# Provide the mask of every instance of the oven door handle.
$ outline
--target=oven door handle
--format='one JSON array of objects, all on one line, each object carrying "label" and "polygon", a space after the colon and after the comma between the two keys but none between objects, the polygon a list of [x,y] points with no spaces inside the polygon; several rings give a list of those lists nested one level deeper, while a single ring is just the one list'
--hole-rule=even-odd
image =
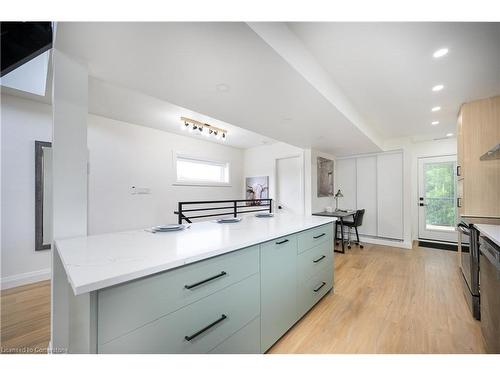
[{"label": "oven door handle", "polygon": [[457,226],[458,230],[462,233],[467,236],[469,236],[471,235],[470,230],[467,226],[461,223],[460,222]]}]

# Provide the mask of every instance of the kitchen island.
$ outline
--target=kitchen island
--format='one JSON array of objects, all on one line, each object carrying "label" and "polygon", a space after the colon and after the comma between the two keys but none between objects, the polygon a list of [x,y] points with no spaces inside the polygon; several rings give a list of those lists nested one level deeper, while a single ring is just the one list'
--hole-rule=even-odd
[{"label": "kitchen island", "polygon": [[244,217],[240,222],[221,224],[211,221],[191,224],[189,228],[177,232],[156,233],[140,230],[56,240],[53,264],[53,321],[52,348],[77,353],[259,353],[266,351],[298,320],[333,287],[333,218],[279,214],[270,218]]}]

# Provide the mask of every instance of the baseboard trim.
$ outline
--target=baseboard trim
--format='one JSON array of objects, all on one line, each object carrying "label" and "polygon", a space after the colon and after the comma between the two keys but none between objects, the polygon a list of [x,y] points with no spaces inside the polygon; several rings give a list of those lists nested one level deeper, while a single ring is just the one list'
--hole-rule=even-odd
[{"label": "baseboard trim", "polygon": [[12,288],[28,284],[46,280],[49,280],[51,276],[51,272],[50,268],[45,269],[14,275],[1,278],[0,284],[1,286],[1,290],[9,289]]},{"label": "baseboard trim", "polygon": [[454,251],[458,251],[458,248],[457,244],[449,243],[436,242],[432,241],[418,240],[418,245],[422,247],[433,248],[443,250]]},{"label": "baseboard trim", "polygon": [[367,243],[380,245],[394,247],[409,249],[412,249],[412,244],[413,243],[400,240],[394,240],[376,237],[369,237],[361,235],[359,236],[362,243],[363,242]]}]

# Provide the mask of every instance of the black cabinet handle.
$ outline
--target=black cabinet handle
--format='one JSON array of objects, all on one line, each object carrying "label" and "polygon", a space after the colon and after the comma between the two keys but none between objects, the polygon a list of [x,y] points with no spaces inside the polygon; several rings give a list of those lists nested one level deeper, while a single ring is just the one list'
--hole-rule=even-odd
[{"label": "black cabinet handle", "polygon": [[315,236],[312,237],[315,239],[317,239],[325,235],[325,233],[322,233],[322,234]]},{"label": "black cabinet handle", "polygon": [[460,208],[462,207],[462,198],[458,197],[457,200],[457,207]]},{"label": "black cabinet handle", "polygon": [[459,165],[457,165],[456,169],[457,173],[456,171],[457,176],[461,176],[461,166]]},{"label": "black cabinet handle", "polygon": [[317,292],[321,289],[326,285],[326,282],[322,282],[322,283],[318,288],[314,289],[314,292]]},{"label": "black cabinet handle", "polygon": [[317,263],[324,259],[324,258],[327,256],[323,255],[321,257],[315,260],[312,261],[315,263]]},{"label": "black cabinet handle", "polygon": [[206,331],[213,327],[227,318],[228,317],[224,314],[222,314],[221,317],[212,323],[208,325],[202,329],[193,334],[189,336],[185,336],[185,340],[190,341]]},{"label": "black cabinet handle", "polygon": [[227,273],[224,271],[222,271],[222,272],[214,276],[210,277],[206,279],[190,285],[185,285],[186,290],[187,289],[191,289],[208,282],[219,278],[226,275]]},{"label": "black cabinet handle", "polygon": [[290,241],[287,239],[285,239],[285,240],[277,242],[275,243],[279,245],[281,244],[283,244]]}]

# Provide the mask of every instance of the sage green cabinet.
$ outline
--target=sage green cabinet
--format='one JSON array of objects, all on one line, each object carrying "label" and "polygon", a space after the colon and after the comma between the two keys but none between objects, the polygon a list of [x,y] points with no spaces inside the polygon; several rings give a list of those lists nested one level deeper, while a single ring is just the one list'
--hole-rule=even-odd
[{"label": "sage green cabinet", "polygon": [[296,322],[297,316],[297,235],[292,235],[267,242],[261,245],[261,351],[265,352]]},{"label": "sage green cabinet", "polygon": [[299,318],[306,314],[326,293],[332,289],[333,285],[333,267],[326,265],[321,269],[319,270],[312,277],[306,280],[298,280],[297,307],[298,318]]},{"label": "sage green cabinet", "polygon": [[333,287],[333,224],[327,224],[212,258],[147,277],[100,290],[95,295],[96,311],[94,317],[97,353],[264,353],[274,344]]},{"label": "sage green cabinet", "polygon": [[99,346],[99,353],[164,353],[207,353],[259,316],[260,304],[260,290],[259,273],[247,278],[183,308],[134,330],[111,341]]},{"label": "sage green cabinet", "polygon": [[[98,340],[100,345],[104,344],[152,321],[208,296],[217,291],[259,272],[259,246],[254,246],[181,267],[180,268],[98,291],[98,318],[99,322],[98,331]],[[197,285],[198,286],[186,288],[187,285]],[[210,281],[199,283],[204,280]]]}]

